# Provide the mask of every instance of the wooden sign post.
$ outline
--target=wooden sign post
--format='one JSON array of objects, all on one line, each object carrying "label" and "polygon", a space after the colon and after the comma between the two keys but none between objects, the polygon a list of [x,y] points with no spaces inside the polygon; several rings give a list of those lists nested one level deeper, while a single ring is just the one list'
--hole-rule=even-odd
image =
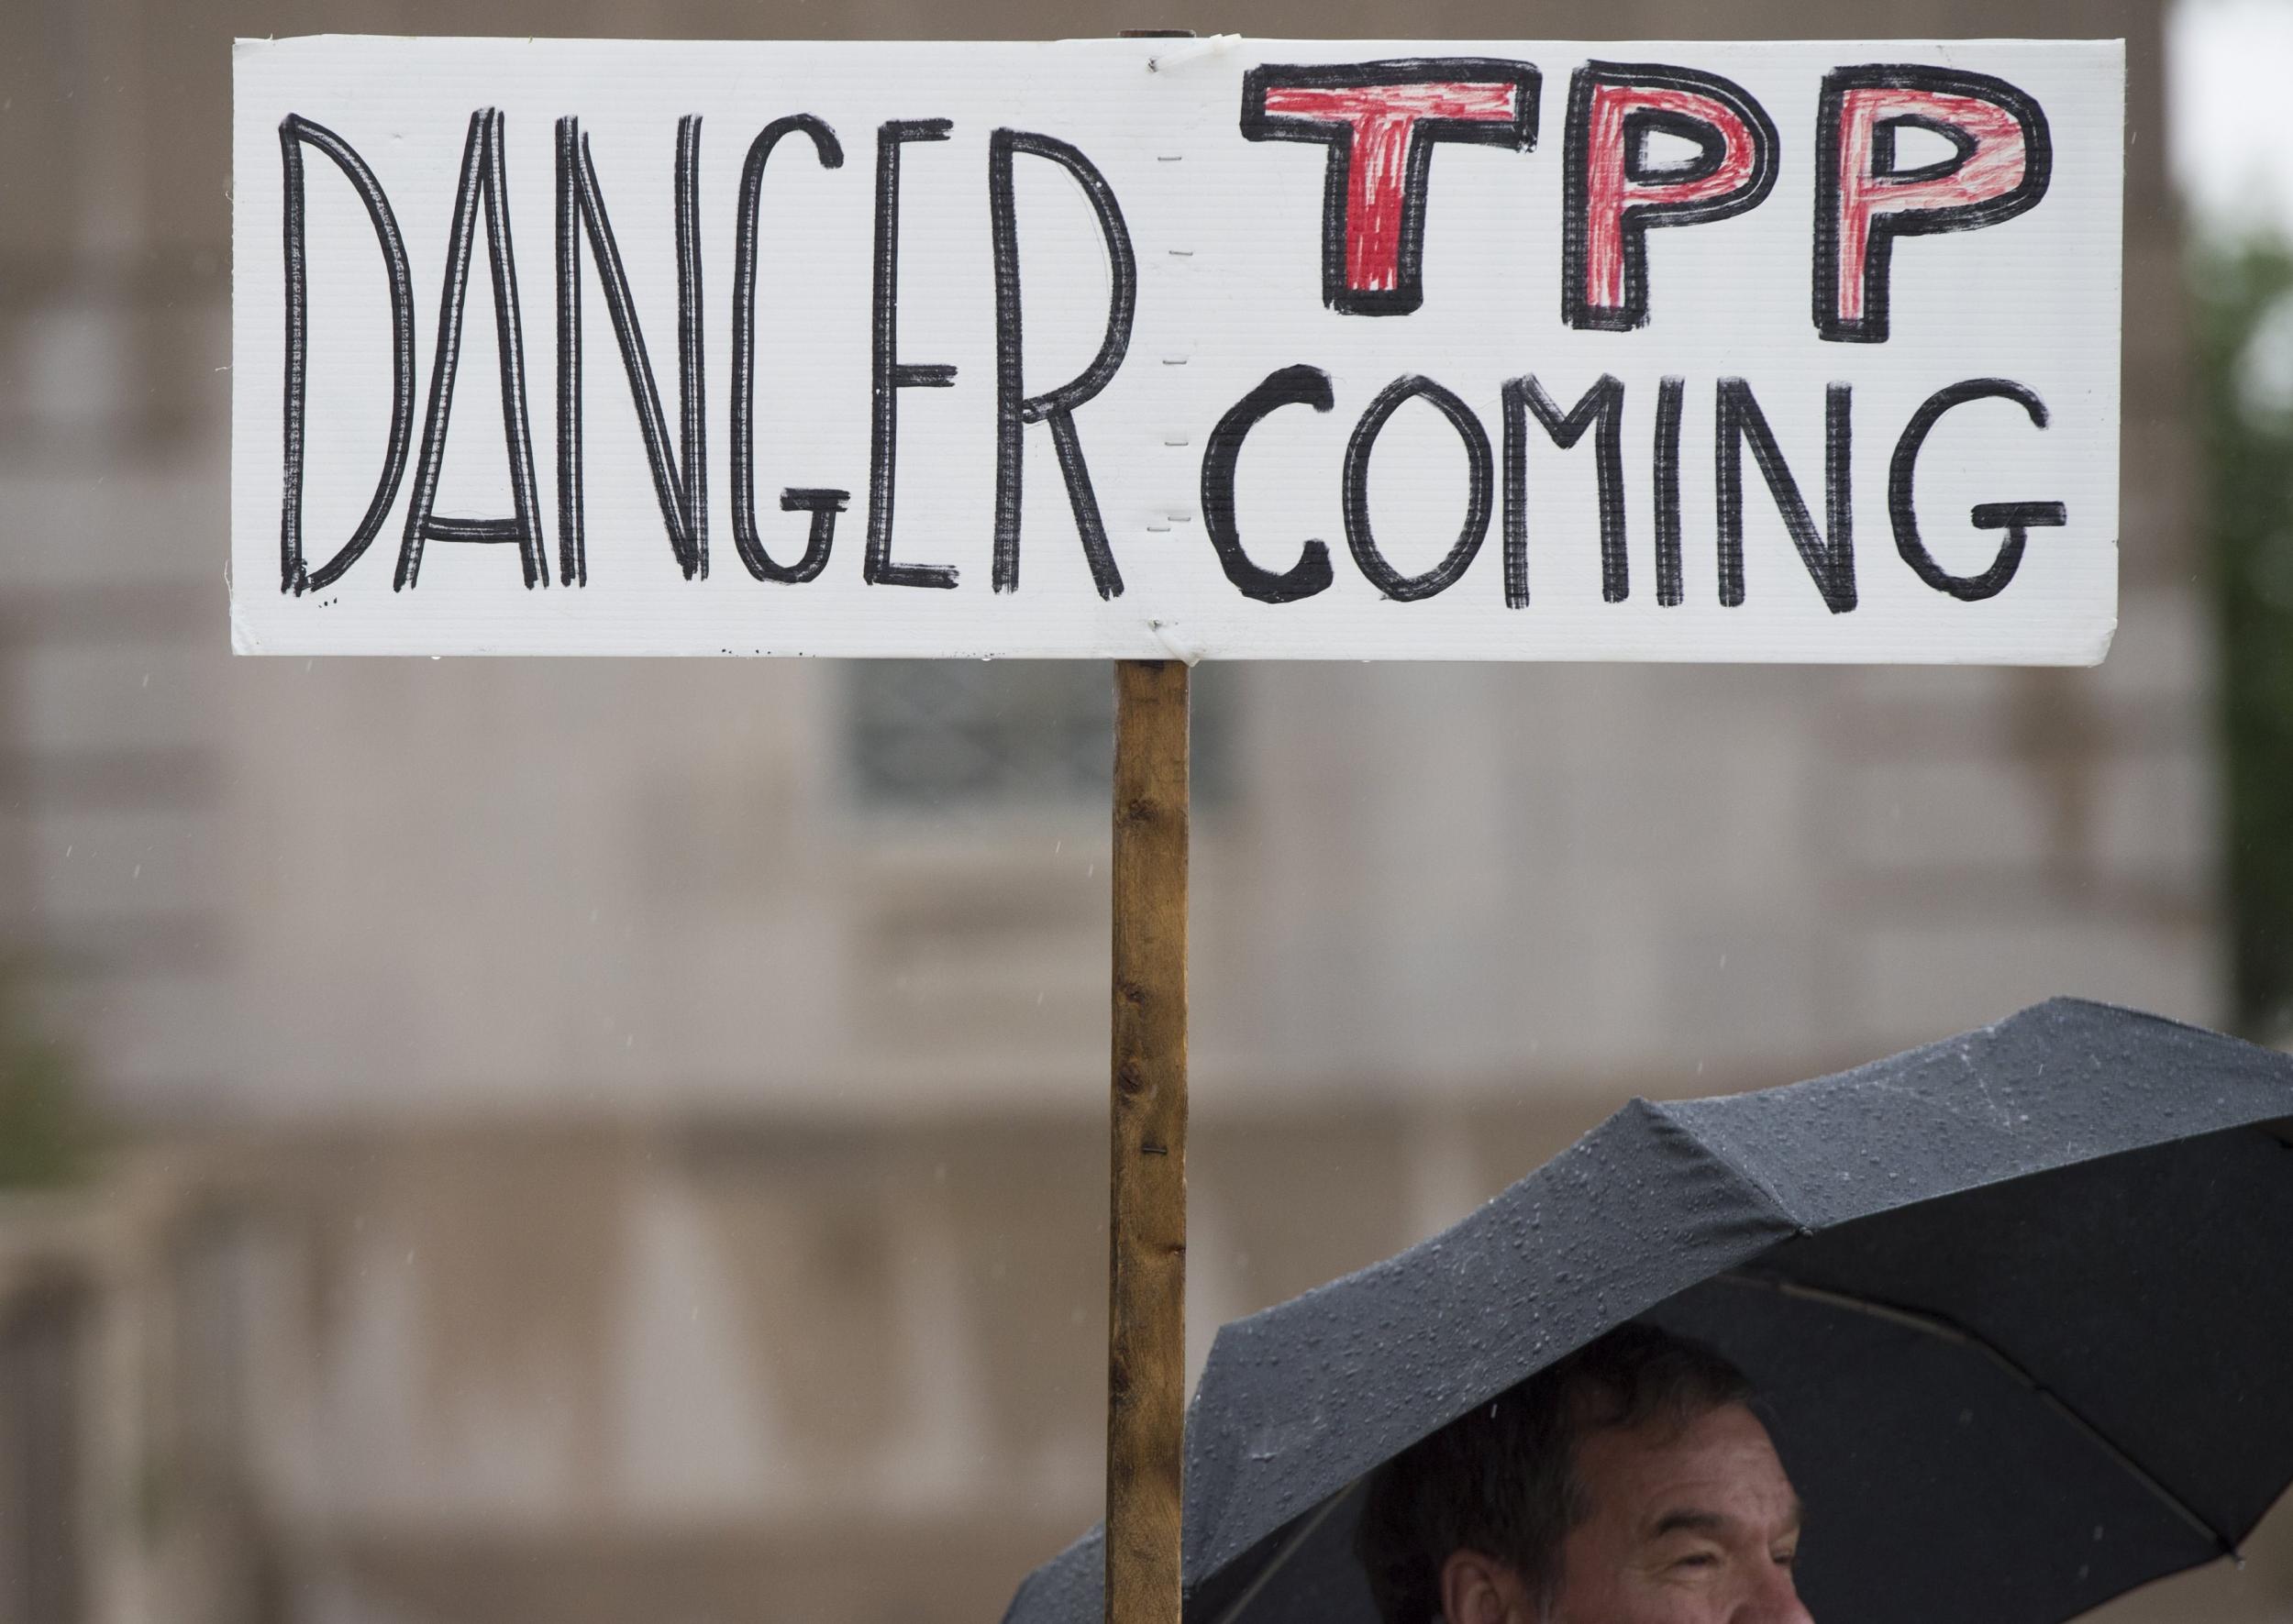
[{"label": "wooden sign post", "polygon": [[1182,1606],[1189,668],[1197,659],[1581,659],[2078,664],[2099,660],[2116,626],[2123,44],[2113,40],[1429,44],[1154,37],[1045,45],[317,39],[239,42],[235,67],[232,629],[242,653],[1031,657],[1115,661],[1107,1597],[1109,1624],[1177,1624]]},{"label": "wooden sign post", "polygon": [[1117,661],[1113,812],[1112,1069],[1106,1512],[1106,1624],[1176,1624],[1180,1613],[1180,1531],[1185,1388],[1186,1138],[1188,1111],[1189,668],[1173,661]]}]

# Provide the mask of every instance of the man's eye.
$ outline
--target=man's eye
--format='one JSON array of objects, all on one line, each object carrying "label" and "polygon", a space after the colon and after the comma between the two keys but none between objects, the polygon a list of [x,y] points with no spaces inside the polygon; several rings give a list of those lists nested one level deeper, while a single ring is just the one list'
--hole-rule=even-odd
[{"label": "man's eye", "polygon": [[1681,1567],[1709,1567],[1717,1565],[1719,1560],[1716,1554],[1710,1552],[1696,1552],[1678,1558],[1674,1565]]}]

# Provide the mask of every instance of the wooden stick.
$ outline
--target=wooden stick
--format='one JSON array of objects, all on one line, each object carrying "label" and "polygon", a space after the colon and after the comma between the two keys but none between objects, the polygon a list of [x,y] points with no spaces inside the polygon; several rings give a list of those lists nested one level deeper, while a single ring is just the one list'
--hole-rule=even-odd
[{"label": "wooden stick", "polygon": [[1184,1307],[1186,1213],[1187,1015],[1186,966],[1189,849],[1189,668],[1174,661],[1117,661],[1113,822],[1112,1121],[1105,1624],[1180,1624],[1185,1357]]}]

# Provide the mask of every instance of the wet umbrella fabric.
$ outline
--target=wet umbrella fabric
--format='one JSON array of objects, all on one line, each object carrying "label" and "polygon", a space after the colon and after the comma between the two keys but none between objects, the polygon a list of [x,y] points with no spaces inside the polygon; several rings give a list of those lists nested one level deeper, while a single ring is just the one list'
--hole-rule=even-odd
[{"label": "wet umbrella fabric", "polygon": [[[1220,1331],[1190,1410],[1184,1563],[1187,1624],[1376,1624],[1350,1546],[1362,1477],[1387,1457],[1620,1322],[1639,1316],[1711,1341],[1747,1371],[1811,1519],[1800,1565],[1801,1595],[1821,1624],[2053,1624],[2143,1583],[2231,1552],[2293,1476],[2293,1059],[2151,1015],[2058,1000],[1979,1031],[1823,1079],[1743,1096],[1671,1104],[1636,1101],[1450,1231],[1394,1258]],[[1096,1530],[1024,1583],[1005,1624],[1090,1624],[1102,1617],[1102,1552]]]}]

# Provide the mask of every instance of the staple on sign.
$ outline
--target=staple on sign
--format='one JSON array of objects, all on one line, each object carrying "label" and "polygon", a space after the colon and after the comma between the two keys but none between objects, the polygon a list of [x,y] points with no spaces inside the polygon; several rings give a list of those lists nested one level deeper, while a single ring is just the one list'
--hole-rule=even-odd
[{"label": "staple on sign", "polygon": [[1203,657],[1203,650],[1173,624],[1158,619],[1149,618],[1146,624],[1149,631],[1169,654],[1191,668],[1199,663]]},{"label": "staple on sign", "polygon": [[1205,37],[1191,40],[1173,40],[1166,42],[1169,48],[1159,52],[1154,60],[1157,71],[1165,72],[1231,52],[1238,47],[1241,37],[1233,33]]}]

